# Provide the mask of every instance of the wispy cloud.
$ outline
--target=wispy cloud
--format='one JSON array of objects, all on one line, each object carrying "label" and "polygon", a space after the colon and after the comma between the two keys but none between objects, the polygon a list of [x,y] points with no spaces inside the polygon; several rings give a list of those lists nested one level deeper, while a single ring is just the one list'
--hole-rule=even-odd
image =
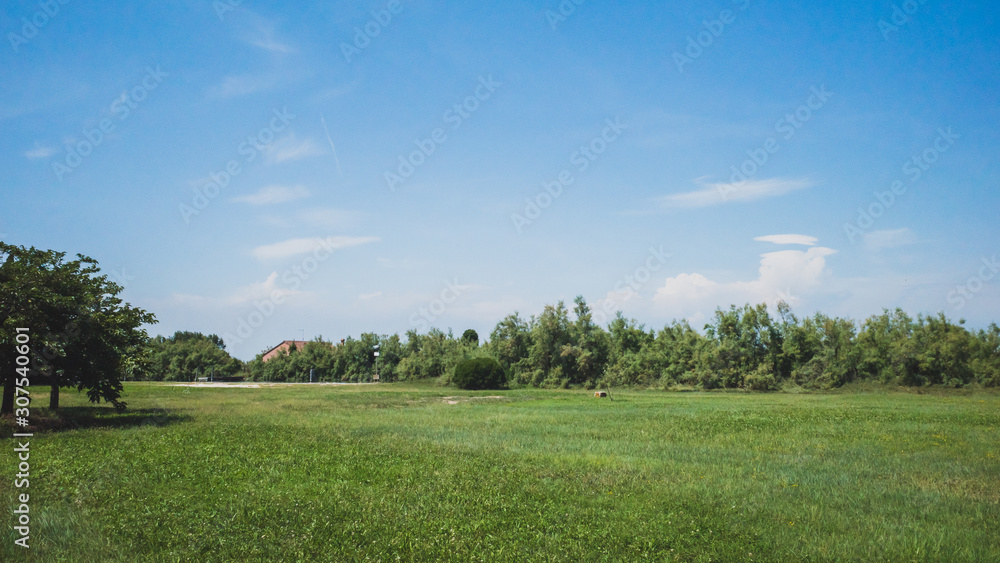
[{"label": "wispy cloud", "polygon": [[255,193],[233,198],[232,201],[246,203],[253,205],[267,205],[287,202],[305,198],[309,196],[310,192],[302,186],[298,185],[292,186],[271,185],[262,188]]},{"label": "wispy cloud", "polygon": [[267,224],[280,227],[307,226],[325,229],[332,229],[339,230],[351,228],[359,224],[365,216],[364,212],[332,208],[319,208],[312,207],[305,209],[301,209],[289,214],[278,214],[262,215],[261,220]]},{"label": "wispy cloud", "polygon": [[299,294],[302,292],[279,286],[279,272],[272,272],[266,279],[260,282],[254,282],[249,285],[235,288],[223,296],[205,296],[175,292],[171,294],[171,303],[175,305],[196,307],[202,309],[222,310],[247,304],[260,299],[279,297],[285,297]]},{"label": "wispy cloud", "polygon": [[273,33],[268,33],[268,34],[250,41],[252,45],[259,47],[268,51],[279,53],[289,53],[294,52],[294,49],[286,44],[278,41],[274,38]]},{"label": "wispy cloud", "polygon": [[328,129],[325,122],[325,120],[321,115],[321,122],[323,126],[326,133],[326,136],[331,147],[335,161],[337,167],[338,175],[342,175],[338,155],[337,157],[336,149],[333,142]]},{"label": "wispy cloud", "polygon": [[902,229],[872,231],[864,235],[864,244],[866,248],[873,251],[877,251],[909,245],[915,243],[917,239],[916,235],[909,228],[900,228]]},{"label": "wispy cloud", "polygon": [[260,260],[278,259],[313,252],[320,249],[332,250],[350,247],[378,241],[379,237],[362,237],[332,236],[324,239],[318,238],[302,238],[292,239],[268,245],[260,246],[253,249],[252,255]]},{"label": "wispy cloud", "polygon": [[24,156],[30,159],[40,159],[47,158],[56,153],[56,149],[48,146],[41,146],[36,144],[35,148],[25,152]]},{"label": "wispy cloud", "polygon": [[279,38],[276,31],[277,23],[273,20],[264,17],[251,10],[246,10],[243,19],[236,24],[240,29],[239,38],[248,44],[273,53],[285,54],[295,52],[294,48]]},{"label": "wispy cloud", "polygon": [[297,292],[287,288],[278,286],[278,272],[272,272],[266,280],[236,289],[231,295],[226,298],[227,303],[236,305],[248,303],[255,300],[267,298],[281,297],[296,294]]},{"label": "wispy cloud", "polygon": [[383,292],[381,291],[377,291],[370,293],[366,293],[358,295],[358,300],[366,301],[374,299],[382,296]]},{"label": "wispy cloud", "polygon": [[665,208],[694,208],[721,205],[728,202],[746,202],[783,195],[795,191],[813,186],[810,182],[803,180],[793,180],[776,178],[763,180],[750,180],[740,183],[716,183],[708,184],[698,190],[658,197],[654,200]]},{"label": "wispy cloud", "polygon": [[756,237],[754,239],[755,241],[768,242],[781,245],[789,244],[793,244],[809,246],[815,246],[819,240],[815,237],[795,234],[784,234],[780,235],[771,235]]},{"label": "wispy cloud", "polygon": [[300,140],[292,133],[264,147],[265,161],[271,164],[275,164],[290,161],[297,160],[321,154],[324,152],[321,147],[309,139]]}]

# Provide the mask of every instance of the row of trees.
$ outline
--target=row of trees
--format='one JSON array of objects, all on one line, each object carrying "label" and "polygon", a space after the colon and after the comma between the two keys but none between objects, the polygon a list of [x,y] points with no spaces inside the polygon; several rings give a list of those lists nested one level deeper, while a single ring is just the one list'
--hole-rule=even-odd
[{"label": "row of trees", "polygon": [[717,388],[776,389],[788,382],[811,388],[834,388],[853,381],[868,380],[909,386],[938,385],[957,387],[975,383],[984,386],[1000,386],[1000,330],[994,322],[988,329],[972,332],[940,315],[911,317],[899,309],[872,316],[862,322],[819,314],[800,319],[782,302],[773,317],[764,304],[719,309],[701,333],[684,321],[675,321],[656,332],[619,313],[605,328],[596,324],[584,299],[578,296],[571,312],[562,301],[525,320],[517,312],[502,319],[491,333],[489,342],[480,347],[476,333],[468,330],[461,339],[432,328],[426,335],[409,330],[404,343],[397,335],[379,337],[371,332],[337,346],[318,340],[264,363],[260,356],[246,366],[250,378],[273,381],[306,381],[312,368],[319,380],[348,381],[369,380],[374,370],[374,345],[380,344],[379,370],[384,381],[450,377],[459,360],[486,355],[500,362],[511,384],[550,387],[613,385],[669,386],[684,385],[707,389]]}]

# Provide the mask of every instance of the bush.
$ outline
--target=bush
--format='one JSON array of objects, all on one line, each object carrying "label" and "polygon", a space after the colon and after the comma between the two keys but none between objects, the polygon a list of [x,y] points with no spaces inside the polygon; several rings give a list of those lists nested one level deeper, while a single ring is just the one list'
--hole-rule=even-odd
[{"label": "bush", "polygon": [[747,389],[757,391],[766,391],[777,390],[779,387],[774,376],[763,363],[753,372],[745,377],[744,383]]},{"label": "bush", "polygon": [[506,386],[506,377],[503,369],[497,361],[488,357],[480,357],[462,360],[454,367],[454,374],[451,380],[454,385],[462,389],[474,390],[483,389],[499,389]]}]

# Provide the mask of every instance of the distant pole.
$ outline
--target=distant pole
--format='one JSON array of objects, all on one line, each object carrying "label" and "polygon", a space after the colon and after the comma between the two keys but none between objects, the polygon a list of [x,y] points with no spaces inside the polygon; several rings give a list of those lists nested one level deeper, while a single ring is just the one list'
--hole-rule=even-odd
[{"label": "distant pole", "polygon": [[310,380],[309,378],[310,383],[314,382],[314,370],[312,367],[310,370]]},{"label": "distant pole", "polygon": [[379,382],[378,363],[380,353],[379,352],[380,344],[374,345],[375,353],[374,351],[375,361],[375,371],[374,380]]}]

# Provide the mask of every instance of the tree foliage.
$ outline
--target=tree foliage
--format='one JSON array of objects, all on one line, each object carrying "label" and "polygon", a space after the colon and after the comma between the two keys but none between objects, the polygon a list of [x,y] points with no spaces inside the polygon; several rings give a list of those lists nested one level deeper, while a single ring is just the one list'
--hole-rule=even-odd
[{"label": "tree foliage", "polygon": [[199,377],[230,377],[242,372],[243,363],[226,353],[224,341],[215,334],[207,335],[196,332],[177,331],[172,337],[157,336],[151,339],[149,344],[150,352],[149,368],[146,375],[146,379],[158,381],[191,381]]},{"label": "tree foliage", "polygon": [[506,376],[502,367],[494,358],[482,356],[482,357],[467,358],[458,362],[450,381],[457,387],[469,390],[500,389],[507,385]]},{"label": "tree foliage", "polygon": [[[143,377],[148,364],[145,349],[148,336],[142,326],[157,322],[152,314],[128,304],[118,297],[123,289],[100,273],[97,261],[83,255],[65,262],[65,253],[11,245],[0,242],[0,353],[0,365],[13,367],[13,338],[17,327],[29,328],[31,338],[32,369],[47,379],[52,389],[50,407],[57,408],[59,387],[73,387],[86,392],[91,402],[108,401],[117,408],[125,408],[125,403],[120,401],[123,378]],[[4,368],[4,392],[1,410],[5,414],[13,411],[13,370]]]}]

